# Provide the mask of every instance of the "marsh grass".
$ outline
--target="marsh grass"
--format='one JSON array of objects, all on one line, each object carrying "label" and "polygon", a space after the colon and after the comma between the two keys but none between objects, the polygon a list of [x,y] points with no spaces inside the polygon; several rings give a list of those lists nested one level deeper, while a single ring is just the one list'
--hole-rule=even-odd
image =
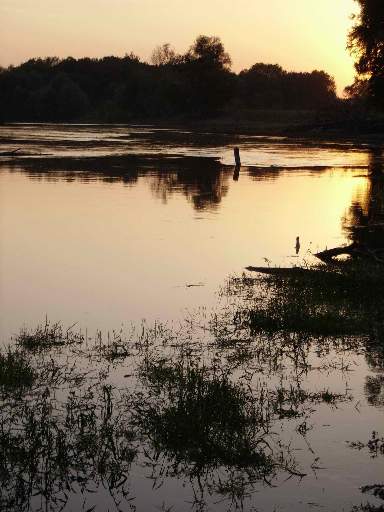
[{"label": "marsh grass", "polygon": [[36,376],[36,372],[32,366],[26,355],[23,351],[9,348],[0,353],[0,389],[10,391],[15,391],[30,388],[34,383]]},{"label": "marsh grass", "polygon": [[246,307],[236,312],[233,322],[249,328],[253,333],[268,332],[266,333],[290,332],[321,337],[359,336],[366,335],[377,338],[384,332],[384,271],[383,266],[372,262],[347,260],[336,265],[326,267],[322,265],[309,268],[304,272],[271,275],[252,278],[245,276],[233,279],[224,293],[240,296],[247,300]]},{"label": "marsh grass", "polygon": [[[137,329],[124,335],[121,331],[112,332],[104,342],[100,332],[93,343],[84,342],[80,347],[81,333],[70,334],[68,343],[62,343],[64,328],[46,323],[47,327],[38,327],[32,334],[54,331],[44,343],[32,344],[33,349],[21,348],[22,342],[14,350],[24,356],[36,375],[30,396],[10,395],[3,401],[0,413],[0,484],[2,488],[0,506],[1,510],[65,510],[73,496],[81,494],[90,510],[94,504],[95,493],[107,491],[121,510],[129,509],[133,497],[129,477],[132,467],[138,465],[154,483],[154,489],[169,483],[170,478],[180,479],[193,493],[193,508],[200,511],[212,500],[229,500],[227,510],[242,509],[245,499],[262,486],[275,484],[281,476],[304,478],[305,473],[296,459],[289,442],[284,442],[274,428],[278,425],[293,429],[295,435],[305,436],[308,429],[307,422],[316,405],[324,403],[332,407],[349,399],[347,395],[335,394],[329,389],[313,392],[301,388],[300,381],[274,385],[266,381],[254,386],[251,378],[244,379],[239,363],[248,367],[253,356],[253,348],[242,343],[235,347],[219,347],[214,343],[203,343],[189,333],[176,333],[163,326]],[[129,364],[130,385],[112,384],[116,367]],[[227,351],[234,355],[237,349],[239,353],[235,361],[222,357]],[[47,349],[52,347],[57,349],[52,353]]]},{"label": "marsh grass", "polygon": [[[384,455],[384,437],[380,437],[380,435],[376,431],[372,431],[371,438],[366,442],[357,441],[348,442],[349,447],[354,449],[361,450],[367,450],[369,454],[373,459],[380,455]],[[384,500],[384,494],[383,497]]]},{"label": "marsh grass", "polygon": [[34,351],[48,350],[57,347],[61,347],[73,344],[80,344],[84,342],[85,336],[79,331],[72,330],[75,324],[65,330],[60,322],[55,323],[51,323],[46,319],[44,325],[39,325],[33,331],[24,327],[16,337],[16,343],[20,346],[27,350]]},{"label": "marsh grass", "polygon": [[292,386],[286,387],[281,386],[270,392],[270,402],[273,408],[273,412],[279,419],[303,417],[307,414],[312,405],[324,403],[330,406],[336,406],[341,403],[352,401],[352,396],[348,393],[341,394],[332,392],[328,389],[320,390],[322,391],[311,392],[304,389]]},{"label": "marsh grass", "polygon": [[0,449],[2,454],[0,461],[0,508],[5,511],[22,510],[63,510],[72,495],[79,493],[84,494],[97,492],[98,487],[107,489],[112,496],[131,499],[128,478],[130,467],[136,455],[134,436],[117,406],[118,400],[111,386],[101,385],[96,389],[72,390],[64,402],[56,400],[48,388],[42,389],[30,400],[6,404],[1,413]]},{"label": "marsh grass", "polygon": [[[182,474],[204,476],[216,481],[214,485],[217,492],[227,487],[233,491],[235,483],[240,480],[248,484],[263,481],[269,484],[279,470],[301,478],[305,475],[298,469],[289,448],[278,442],[277,448],[271,429],[272,424],[277,420],[305,415],[305,402],[319,401],[323,399],[302,391],[282,389],[270,392],[263,387],[254,394],[248,386],[238,381],[232,382],[228,374],[224,371],[194,364],[189,361],[160,360],[156,361],[146,361],[141,371],[141,377],[150,394],[141,396],[136,418],[140,430],[146,433],[152,441],[155,452],[165,454],[169,465]],[[224,467],[227,475],[235,472],[228,481],[218,478],[219,473]]]},{"label": "marsh grass", "polygon": [[156,448],[168,452],[172,451],[176,458],[201,465],[217,464],[243,466],[254,465],[269,471],[271,470],[271,461],[260,448],[258,439],[253,437],[262,427],[260,413],[256,404],[241,386],[232,384],[227,377],[213,374],[205,368],[179,364],[175,366],[168,363],[149,364],[145,370],[145,378],[154,391],[162,394],[164,401],[145,404],[141,417],[144,429],[151,432],[151,438],[156,440]]},{"label": "marsh grass", "polygon": [[[376,498],[384,501],[384,484],[371,484],[361,487],[361,492],[364,494],[370,494]],[[357,507],[353,507],[352,512],[384,512],[384,504],[379,505],[375,505],[368,503],[361,505]]]},{"label": "marsh grass", "polygon": [[130,356],[132,352],[131,346],[119,336],[117,338],[115,335],[113,340],[105,345],[100,345],[100,351],[102,355],[107,361],[112,362],[116,362],[124,360]]},{"label": "marsh grass", "polygon": [[[309,419],[318,406],[333,408],[352,399],[348,392],[340,393],[321,385],[306,391],[304,383],[309,371],[320,371],[324,353],[350,350],[354,353],[362,339],[376,364],[382,364],[382,350],[371,348],[380,346],[384,280],[377,270],[352,263],[344,263],[331,268],[317,267],[295,276],[244,277],[230,281],[226,292],[231,298],[231,306],[204,325],[194,318],[177,332],[162,325],[142,326],[128,332],[114,331],[105,338],[98,332],[93,343],[83,334],[47,321],[34,330],[23,330],[17,338],[16,352],[21,354],[37,375],[30,398],[2,401],[0,437],[0,484],[4,490],[0,500],[0,509],[27,509],[37,496],[49,511],[65,508],[72,496],[79,493],[92,499],[101,488],[109,491],[119,509],[126,509],[132,498],[129,480],[131,466],[135,464],[153,481],[154,490],[176,478],[193,491],[192,509],[202,510],[215,500],[230,500],[227,510],[244,509],[244,499],[264,485],[273,486],[286,477],[305,478],[305,469],[300,466],[294,440],[305,438],[313,428]],[[313,368],[309,354],[318,356]],[[341,370],[336,360],[329,369]],[[192,324],[198,325],[199,338]],[[310,458],[316,455],[309,446]]]},{"label": "marsh grass", "polygon": [[372,485],[367,485],[362,487],[361,489],[363,493],[372,493],[372,495],[383,500],[384,500],[384,485],[382,484],[374,484]]},{"label": "marsh grass", "polygon": [[104,337],[101,331],[97,332],[94,342],[94,347],[97,353],[108,362],[117,364],[133,358],[138,354],[147,353],[153,346],[165,347],[173,342],[177,336],[175,332],[165,324],[156,322],[150,326],[143,320],[138,326],[132,324],[124,329],[108,331]]}]

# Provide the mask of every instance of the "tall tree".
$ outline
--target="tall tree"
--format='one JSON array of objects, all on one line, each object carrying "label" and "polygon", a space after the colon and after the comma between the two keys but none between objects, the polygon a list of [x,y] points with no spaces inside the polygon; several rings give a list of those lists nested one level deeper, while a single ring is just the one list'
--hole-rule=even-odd
[{"label": "tall tree", "polygon": [[224,46],[220,38],[215,36],[211,36],[199,35],[196,39],[189,52],[189,57],[193,60],[223,69],[230,69],[232,62],[230,56],[225,50]]},{"label": "tall tree", "polygon": [[153,52],[151,58],[151,63],[156,66],[161,66],[169,64],[173,64],[177,62],[177,56],[175,51],[168,42],[164,44],[156,47]]},{"label": "tall tree", "polygon": [[356,0],[360,6],[360,13],[354,17],[355,23],[349,34],[348,46],[351,52],[356,58],[355,67],[357,74],[354,85],[346,90],[350,92],[358,91],[360,94],[364,91],[375,104],[384,108],[384,0]]}]

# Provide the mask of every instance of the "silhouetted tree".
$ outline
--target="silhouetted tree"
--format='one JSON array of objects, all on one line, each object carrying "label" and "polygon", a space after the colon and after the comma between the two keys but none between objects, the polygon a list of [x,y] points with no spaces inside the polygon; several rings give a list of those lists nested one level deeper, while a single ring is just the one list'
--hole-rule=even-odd
[{"label": "silhouetted tree", "polygon": [[365,93],[375,104],[384,108],[384,4],[382,0],[356,0],[360,6],[360,12],[355,18],[355,23],[349,35],[348,47],[356,59],[355,67],[357,74],[355,85],[346,89],[349,94],[358,94]]},{"label": "silhouetted tree", "polygon": [[241,96],[248,107],[257,108],[310,109],[318,109],[329,105],[336,100],[336,86],[333,78],[323,71],[315,71],[308,73],[286,72],[278,65],[258,63],[247,70],[243,70],[239,75],[240,81]]},{"label": "silhouetted tree", "polygon": [[69,120],[80,117],[87,112],[89,105],[88,99],[86,95],[75,81],[74,83],[66,74],[62,73],[55,76],[48,85],[41,88],[31,95],[31,99],[35,113],[35,117],[40,120]]},{"label": "silhouetted tree", "polygon": [[188,56],[193,60],[213,66],[224,69],[230,69],[232,62],[228,53],[226,52],[223,44],[219,38],[215,36],[209,37],[211,36],[199,35],[189,51]]},{"label": "silhouetted tree", "polygon": [[197,117],[215,115],[230,102],[235,93],[234,75],[230,71],[231,60],[225,49],[219,37],[199,36],[184,57],[184,62],[180,67],[185,86],[186,98],[186,108],[192,115]]},{"label": "silhouetted tree", "polygon": [[259,63],[255,63],[250,69],[241,71],[240,75],[240,81],[241,93],[248,107],[257,108],[281,108],[284,102],[283,97],[283,90],[282,86],[285,73],[282,68],[278,65]]},{"label": "silhouetted tree", "polygon": [[177,60],[177,56],[175,51],[168,42],[164,44],[156,47],[153,52],[151,58],[151,63],[156,66],[161,66],[169,64],[174,64]]}]

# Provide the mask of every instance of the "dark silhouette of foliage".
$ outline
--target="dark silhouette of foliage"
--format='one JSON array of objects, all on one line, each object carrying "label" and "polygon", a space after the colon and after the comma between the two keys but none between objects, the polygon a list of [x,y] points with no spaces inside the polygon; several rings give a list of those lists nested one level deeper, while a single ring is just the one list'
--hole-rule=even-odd
[{"label": "dark silhouette of foliage", "polygon": [[163,66],[171,64],[176,64],[178,60],[183,57],[177,55],[175,51],[168,42],[164,44],[159,46],[155,48],[152,54],[151,59],[151,63],[156,66]]},{"label": "dark silhouette of foliage", "polygon": [[384,3],[380,0],[356,0],[360,6],[360,13],[354,17],[355,23],[349,35],[349,41],[348,46],[351,52],[356,58],[355,67],[357,74],[354,84],[345,90],[351,95],[366,95],[376,105],[384,108]]},{"label": "dark silhouette of foliage", "polygon": [[206,64],[206,65],[223,69],[230,69],[232,62],[230,56],[225,50],[220,38],[200,35],[190,49],[189,53],[187,54],[187,58]]},{"label": "dark silhouette of foliage", "polygon": [[323,71],[315,71],[308,73],[286,72],[278,65],[258,63],[247,70],[242,71],[239,76],[242,95],[248,107],[259,108],[281,108],[316,109],[325,107],[331,105],[336,99],[336,86],[333,78]]},{"label": "dark silhouette of foliage", "polygon": [[145,63],[132,53],[121,58],[110,56],[99,59],[69,57],[62,60],[55,57],[32,59],[18,66],[0,70],[0,121],[116,121],[205,118],[249,108],[272,109],[317,109],[331,106],[336,99],[334,80],[322,70],[309,73],[292,73],[284,71],[279,65],[257,64],[239,74],[231,73],[231,59],[219,38],[200,35],[185,55],[178,55],[168,43],[156,48],[151,57],[152,64]]}]

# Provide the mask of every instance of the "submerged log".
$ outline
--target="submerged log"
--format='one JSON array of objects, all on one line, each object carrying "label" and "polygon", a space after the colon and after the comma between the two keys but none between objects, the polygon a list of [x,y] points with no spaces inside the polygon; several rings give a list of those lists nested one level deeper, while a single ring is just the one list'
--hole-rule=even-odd
[{"label": "submerged log", "polygon": [[348,246],[343,246],[330,249],[326,249],[326,250],[315,253],[315,256],[324,262],[328,262],[332,261],[333,258],[338,256],[341,255],[350,255],[350,256],[354,255],[356,248],[355,244],[354,243]]}]

